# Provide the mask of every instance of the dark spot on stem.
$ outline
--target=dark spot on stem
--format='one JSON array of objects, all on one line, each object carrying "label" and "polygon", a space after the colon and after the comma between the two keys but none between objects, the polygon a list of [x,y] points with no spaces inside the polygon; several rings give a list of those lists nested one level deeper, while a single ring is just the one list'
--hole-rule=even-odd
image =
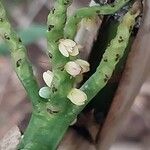
[{"label": "dark spot on stem", "polygon": [[68,5],[70,1],[68,0],[66,0],[64,3],[64,5]]},{"label": "dark spot on stem", "polygon": [[49,51],[48,55],[51,60],[53,57],[53,56]]},{"label": "dark spot on stem", "polygon": [[22,60],[20,59],[16,62],[16,66],[17,68],[20,67],[21,63]]},{"label": "dark spot on stem", "polygon": [[51,13],[54,14],[55,12],[55,8],[52,8]]},{"label": "dark spot on stem", "polygon": [[49,108],[47,108],[47,112],[50,114],[58,113],[60,111],[56,110],[52,110]]},{"label": "dark spot on stem", "polygon": [[57,89],[54,87],[52,87],[52,91],[53,93],[57,92]]},{"label": "dark spot on stem", "polygon": [[54,25],[49,25],[48,27],[48,31],[51,31],[52,28],[54,28]]},{"label": "dark spot on stem", "polygon": [[66,15],[65,17],[64,26],[66,23],[67,19]]},{"label": "dark spot on stem", "polygon": [[18,40],[21,44],[22,41],[20,37]]},{"label": "dark spot on stem", "polygon": [[106,78],[104,78],[104,82],[107,82],[109,80]]},{"label": "dark spot on stem", "polygon": [[104,62],[108,62],[108,59],[106,58],[105,57]]},{"label": "dark spot on stem", "polygon": [[100,10],[97,10],[96,13],[99,14],[100,14]]},{"label": "dark spot on stem", "polygon": [[10,40],[10,38],[6,32],[4,35],[4,37],[6,40]]},{"label": "dark spot on stem", "polygon": [[61,71],[64,71],[64,64],[63,66],[59,66],[57,69]]},{"label": "dark spot on stem", "polygon": [[107,82],[109,79],[109,77],[106,73],[105,75],[104,82]]},{"label": "dark spot on stem", "polygon": [[119,38],[118,42],[120,43],[124,41],[122,36],[119,36]]},{"label": "dark spot on stem", "polygon": [[119,53],[118,55],[117,53],[116,56],[115,61],[118,61],[120,57]]},{"label": "dark spot on stem", "polygon": [[58,39],[54,41],[57,43],[59,43],[59,39]]},{"label": "dark spot on stem", "polygon": [[64,67],[63,67],[59,70],[64,71]]},{"label": "dark spot on stem", "polygon": [[131,33],[133,28],[132,24],[129,28],[129,32]]},{"label": "dark spot on stem", "polygon": [[3,22],[3,18],[0,18],[0,22]]},{"label": "dark spot on stem", "polygon": [[115,4],[111,4],[111,7],[115,7]]},{"label": "dark spot on stem", "polygon": [[76,15],[75,13],[74,18],[77,18],[77,14]]}]

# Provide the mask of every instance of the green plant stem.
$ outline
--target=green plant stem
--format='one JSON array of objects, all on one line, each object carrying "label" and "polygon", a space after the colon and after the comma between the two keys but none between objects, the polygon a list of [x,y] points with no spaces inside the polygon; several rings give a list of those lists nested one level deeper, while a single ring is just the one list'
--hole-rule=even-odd
[{"label": "green plant stem", "polygon": [[11,50],[11,55],[14,68],[19,78],[27,92],[28,95],[32,102],[33,106],[35,106],[41,99],[38,94],[38,89],[39,91],[38,85],[33,74],[33,70],[32,69],[31,64],[27,58],[26,51],[26,50],[21,40],[16,34],[11,27],[11,26],[6,16],[6,13],[3,6],[1,2],[0,3],[0,35],[5,41],[8,45]]},{"label": "green plant stem", "polygon": [[[59,43],[59,40],[63,38],[63,28],[64,28],[67,16],[67,9],[72,2],[72,0],[57,0],[55,3],[54,8],[51,10],[49,15],[48,16],[47,26],[48,26],[47,36],[48,46],[48,51],[50,58],[53,67],[52,70],[54,74],[53,86],[51,89],[51,101],[53,101],[59,105],[60,103],[60,101],[56,102],[55,99],[57,97],[65,97],[73,85],[74,81],[74,79],[72,78],[70,78],[69,74],[64,70],[63,69],[65,65],[69,60],[69,58],[64,57],[59,51],[58,47]],[[63,105],[62,102],[61,105]],[[65,88],[65,92],[64,90]]]},{"label": "green plant stem", "polygon": [[[40,114],[33,113],[30,123],[24,135],[24,137],[19,147],[20,150],[56,150],[59,143],[63,137],[68,128],[68,126],[76,115],[71,113],[72,112],[68,112],[68,109],[67,109],[62,112],[51,115],[49,114],[46,115],[45,113],[43,116],[38,115]],[[50,116],[48,117],[47,115],[48,115]]]},{"label": "green plant stem", "polygon": [[[88,99],[85,105],[81,106],[80,107],[68,102],[68,104],[64,108],[66,109],[63,109],[57,113],[48,113],[47,108],[44,112],[45,107],[45,103],[44,105],[44,109],[40,106],[42,108],[34,112],[30,123],[26,132],[20,148],[23,150],[55,150],[66,131],[69,125],[76,117],[82,110],[88,102],[90,102],[93,97],[103,88],[109,79],[108,77],[106,81],[106,77],[105,74],[111,76],[112,73],[115,68],[115,67],[119,60],[122,56],[125,50],[129,40],[131,27],[132,25],[132,28],[135,22],[135,19],[138,14],[132,14],[130,10],[123,18],[123,20],[118,27],[117,33],[116,36],[111,42],[110,46],[108,46],[101,62],[97,70],[93,75],[81,88],[87,95]],[[119,52],[120,56],[118,60],[114,62],[114,57],[116,60],[116,47],[117,49],[117,55]],[[118,43],[118,38],[122,35],[124,40],[120,43]],[[60,98],[61,102],[66,101],[68,101],[65,97],[64,98]],[[106,68],[110,71],[106,72],[105,68],[111,66],[109,65],[112,64],[111,68]],[[107,59],[111,61],[109,63],[105,61],[106,57],[107,55]],[[56,101],[58,100],[56,96]],[[48,108],[48,104],[46,107]],[[114,64],[111,63],[113,62]]]},{"label": "green plant stem", "polygon": [[[50,49],[53,56],[54,60],[53,59],[55,77],[54,84],[52,88],[52,95],[51,99],[47,102],[42,101],[38,95],[38,86],[33,75],[32,68],[27,58],[26,53],[25,47],[23,46],[21,41],[12,30],[6,18],[4,9],[0,3],[0,34],[5,40],[11,48],[11,53],[13,61],[14,67],[17,73],[32,101],[34,106],[33,112],[31,120],[18,149],[25,150],[55,150],[66,131],[71,122],[75,119],[80,112],[91,99],[105,86],[112,74],[118,62],[123,55],[129,40],[130,35],[130,31],[134,25],[138,13],[133,13],[133,11],[129,11],[123,18],[123,20],[120,24],[115,38],[111,42],[107,49],[99,66],[97,70],[85,84],[81,88],[87,95],[88,99],[85,105],[80,106],[80,107],[73,104],[68,100],[66,96],[68,92],[72,87],[72,83],[68,82],[72,81],[65,71],[61,72],[60,65],[60,60],[67,61],[62,56],[58,55],[58,42],[54,40],[58,40],[63,37],[63,33],[59,30],[63,28],[62,24],[57,24],[56,22],[57,27],[49,26],[49,27],[53,27],[52,31],[50,28],[48,37]],[[58,21],[61,17],[60,13],[63,12],[63,15],[66,14],[66,4],[64,7],[64,3],[69,1],[59,0],[56,3],[56,7],[60,12],[55,11],[54,21]],[[47,25],[53,25],[52,23]],[[51,32],[54,30],[56,32]],[[58,64],[54,64],[58,62]]]},{"label": "green plant stem", "polygon": [[[106,49],[102,59],[95,73],[82,85],[81,90],[85,92],[87,95],[88,99],[85,105],[86,105],[90,102],[92,98],[96,96],[96,95],[107,83],[111,77],[119,61],[123,56],[128,45],[128,44],[133,26],[135,25],[135,21],[138,15],[140,14],[141,10],[141,3],[137,1],[137,2],[134,3],[133,6],[128,13],[124,16],[122,21],[118,27],[117,31],[116,36],[115,38],[111,40],[110,45],[108,45],[107,49]],[[72,108],[74,112],[78,113],[86,106],[82,106],[80,107],[76,107]]]},{"label": "green plant stem", "polygon": [[114,0],[116,1],[112,4],[108,5],[109,4],[105,5],[95,6],[82,8],[77,10],[73,16],[69,17],[66,23],[66,25],[64,31],[64,36],[65,38],[74,39],[78,26],[78,25],[83,18],[88,18],[98,15],[104,15],[113,14],[123,7],[126,4],[131,0]]},{"label": "green plant stem", "polygon": [[54,71],[61,67],[64,63],[66,63],[67,60],[68,59],[61,55],[61,54],[58,49],[59,40],[63,38],[63,28],[64,28],[67,16],[67,9],[72,2],[72,0],[57,0],[55,3],[54,8],[51,10],[49,16],[48,14],[47,24],[48,28],[47,32],[48,50],[51,61],[52,59],[52,63],[53,69]]}]

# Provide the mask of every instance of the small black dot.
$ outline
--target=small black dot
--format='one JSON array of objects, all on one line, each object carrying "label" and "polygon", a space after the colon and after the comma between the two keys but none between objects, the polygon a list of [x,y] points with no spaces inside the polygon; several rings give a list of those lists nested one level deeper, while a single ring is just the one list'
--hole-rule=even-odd
[{"label": "small black dot", "polygon": [[10,38],[6,32],[4,35],[4,37],[5,39],[10,40]]},{"label": "small black dot", "polygon": [[17,68],[20,67],[21,63],[22,60],[20,59],[16,62],[16,66]]},{"label": "small black dot", "polygon": [[63,67],[59,70],[64,71],[64,67]]},{"label": "small black dot", "polygon": [[57,92],[57,89],[54,87],[52,87],[52,91],[53,93]]},{"label": "small black dot", "polygon": [[20,37],[18,40],[21,44],[22,41]]},{"label": "small black dot", "polygon": [[50,114],[58,113],[60,111],[52,110],[49,108],[47,108],[47,112]]},{"label": "small black dot", "polygon": [[53,9],[51,11],[53,15],[55,12],[55,8],[51,8]]},{"label": "small black dot", "polygon": [[48,31],[51,31],[52,28],[54,28],[54,25],[49,25],[48,27]]},{"label": "small black dot", "polygon": [[133,26],[130,26],[129,29],[130,34],[132,32]]},{"label": "small black dot", "polygon": [[115,4],[112,4],[111,7],[115,7]]},{"label": "small black dot", "polygon": [[55,40],[56,43],[60,42],[59,41],[59,39]]},{"label": "small black dot", "polygon": [[107,74],[104,75],[106,76],[104,77],[109,78]]},{"label": "small black dot", "polygon": [[118,42],[120,43],[124,41],[122,36],[119,36]]},{"label": "small black dot", "polygon": [[48,53],[49,58],[52,59],[53,57],[54,56],[50,53]]},{"label": "small black dot", "polygon": [[0,18],[0,22],[3,22],[3,18]]},{"label": "small black dot", "polygon": [[104,82],[107,82],[109,79],[109,77],[106,73],[105,75]]},{"label": "small black dot", "polygon": [[107,82],[108,80],[108,78],[104,78],[104,82]]},{"label": "small black dot", "polygon": [[66,0],[64,3],[64,5],[68,5],[69,4],[69,0]]},{"label": "small black dot", "polygon": [[105,57],[104,62],[108,62],[108,59],[106,58]]},{"label": "small black dot", "polygon": [[118,61],[120,57],[119,53],[118,55],[117,53],[116,56],[115,61]]},{"label": "small black dot", "polygon": [[100,14],[100,10],[97,10],[96,13],[99,14]]}]

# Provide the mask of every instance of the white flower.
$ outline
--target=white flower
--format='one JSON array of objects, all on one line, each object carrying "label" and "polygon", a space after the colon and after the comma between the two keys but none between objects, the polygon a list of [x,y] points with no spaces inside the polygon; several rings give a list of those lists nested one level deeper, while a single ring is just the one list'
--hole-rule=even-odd
[{"label": "white flower", "polygon": [[74,61],[79,65],[80,65],[80,66],[82,69],[81,73],[84,73],[89,71],[90,69],[90,64],[86,61],[81,59],[78,59]]},{"label": "white flower", "polygon": [[71,62],[66,63],[65,67],[64,67],[68,74],[72,75],[74,77],[80,74],[81,70],[81,68],[78,64],[73,61],[69,61]]},{"label": "white flower", "polygon": [[41,97],[45,99],[46,99],[50,98],[50,88],[48,87],[42,87],[39,91],[40,98]]},{"label": "white flower", "polygon": [[60,42],[59,45],[59,50],[63,56],[67,57],[72,56],[77,56],[79,54],[79,50],[81,47],[81,46],[77,44],[77,43],[70,39],[62,39],[58,42]]},{"label": "white flower", "polygon": [[78,75],[89,71],[90,69],[90,64],[88,62],[81,59],[78,59],[74,61],[68,61],[70,62],[66,63],[65,67],[64,67],[67,72],[74,77]]},{"label": "white flower", "polygon": [[48,87],[51,87],[52,81],[54,76],[52,72],[48,70],[49,71],[44,72],[43,74],[43,78],[45,82]]},{"label": "white flower", "polygon": [[87,99],[87,95],[81,90],[79,89],[73,88],[69,93],[67,96],[68,99],[74,104],[78,106],[84,105]]}]

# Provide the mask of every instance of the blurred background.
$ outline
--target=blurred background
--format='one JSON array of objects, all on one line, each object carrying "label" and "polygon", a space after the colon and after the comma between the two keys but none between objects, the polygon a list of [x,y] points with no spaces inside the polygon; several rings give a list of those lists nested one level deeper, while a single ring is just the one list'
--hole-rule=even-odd
[{"label": "blurred background", "polygon": [[[51,67],[46,54],[45,53],[47,46],[45,37],[46,35],[46,23],[47,17],[49,10],[53,5],[53,1],[47,0],[28,0],[24,1],[20,0],[5,0],[4,4],[7,9],[8,16],[12,24],[12,25],[21,37],[23,41],[27,48],[29,57],[33,65],[35,73],[39,76],[38,77],[39,82],[42,86],[43,82],[41,77],[43,72]],[[9,50],[0,38],[0,135],[1,145],[3,138],[8,135],[8,131],[12,131],[17,132],[17,125],[20,129],[23,133],[25,129],[30,117],[31,107],[25,92],[16,75],[12,68]],[[125,118],[124,123],[116,141],[110,150],[150,150],[150,78],[148,75],[147,78],[134,102],[134,103],[129,113],[127,118]],[[74,130],[70,128],[64,139],[64,143],[60,146],[60,150],[70,149],[69,145],[73,145],[76,150],[85,149],[94,150],[93,146],[81,136]],[[71,14],[76,7],[81,7],[88,4],[90,0],[74,0],[74,2],[70,9]],[[14,149],[7,147],[2,150],[9,150]]]}]

